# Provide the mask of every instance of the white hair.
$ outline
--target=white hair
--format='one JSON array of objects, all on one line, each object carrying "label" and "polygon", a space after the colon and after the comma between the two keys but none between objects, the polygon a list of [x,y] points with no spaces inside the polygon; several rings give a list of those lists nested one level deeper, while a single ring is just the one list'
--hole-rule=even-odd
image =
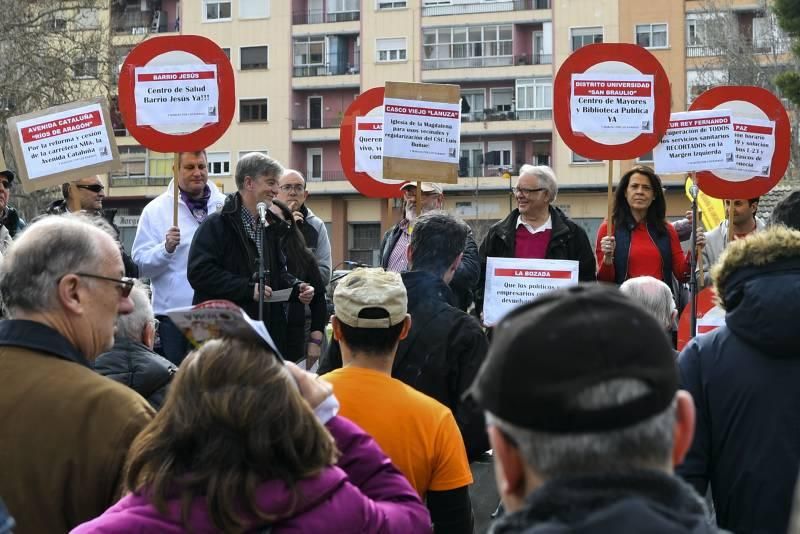
[{"label": "white hair", "polygon": [[670,329],[672,326],[673,315],[676,309],[671,289],[662,281],[650,276],[634,277],[627,280],[620,286],[620,290],[645,308],[647,312],[654,316],[665,329]]},{"label": "white hair", "polygon": [[557,196],[558,190],[557,182],[555,174],[551,167],[542,165],[537,166],[526,164],[520,168],[519,175],[520,178],[525,175],[531,175],[536,177],[539,181],[539,187],[543,187],[547,189],[550,203],[554,202]]},{"label": "white hair", "polygon": [[131,313],[119,316],[117,320],[117,333],[120,337],[124,337],[134,341],[141,342],[143,332],[147,324],[154,322],[154,313],[150,301],[150,294],[148,286],[137,280],[130,294],[130,297],[133,303],[133,309]]}]

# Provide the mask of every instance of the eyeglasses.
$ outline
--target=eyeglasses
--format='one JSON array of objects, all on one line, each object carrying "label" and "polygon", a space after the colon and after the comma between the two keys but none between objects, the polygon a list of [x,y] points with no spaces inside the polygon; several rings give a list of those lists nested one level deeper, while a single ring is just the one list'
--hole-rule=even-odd
[{"label": "eyeglasses", "polygon": [[79,276],[92,278],[105,281],[117,283],[123,298],[127,298],[130,294],[134,286],[135,279],[126,277],[119,279],[108,277],[87,273],[74,273]]},{"label": "eyeglasses", "polygon": [[[416,196],[416,187],[407,187],[402,190],[405,196],[414,197]],[[435,191],[423,191],[422,196],[428,197],[432,196],[436,196],[440,194]]]},{"label": "eyeglasses", "polygon": [[527,188],[513,187],[511,191],[515,194],[521,194],[527,197],[531,196],[535,193],[546,190],[547,189],[543,187],[535,188]]},{"label": "eyeglasses", "polygon": [[286,184],[281,186],[280,185],[280,190],[287,193],[292,191],[299,193],[303,192],[306,187],[301,184]]},{"label": "eyeglasses", "polygon": [[0,180],[0,184],[2,184],[3,188],[7,190],[9,190],[11,187],[11,182],[7,180]]},{"label": "eyeglasses", "polygon": [[77,188],[89,190],[95,193],[99,193],[103,191],[104,190],[104,186],[99,184],[83,185],[85,184],[76,184]]}]

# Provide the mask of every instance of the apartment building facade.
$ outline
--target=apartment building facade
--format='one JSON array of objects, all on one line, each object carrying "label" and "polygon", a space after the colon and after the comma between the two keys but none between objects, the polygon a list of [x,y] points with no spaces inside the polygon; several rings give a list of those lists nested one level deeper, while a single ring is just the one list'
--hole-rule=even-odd
[{"label": "apartment building facade", "polygon": [[[135,39],[167,32],[204,35],[227,51],[236,73],[237,110],[229,131],[208,150],[210,178],[227,192],[236,190],[232,174],[241,155],[260,150],[307,176],[310,208],[327,223],[332,243],[334,263],[347,259],[375,264],[381,232],[400,218],[399,201],[360,196],[344,177],[339,159],[339,129],[345,109],[362,92],[391,80],[459,84],[463,105],[458,184],[445,185],[446,207],[470,223],[480,238],[491,223],[504,217],[514,205],[507,176],[526,163],[553,165],[561,188],[556,204],[587,229],[592,239],[606,212],[606,162],[592,161],[573,153],[556,134],[551,116],[554,103],[551,82],[560,65],[576,49],[595,42],[631,42],[647,47],[663,65],[672,84],[672,111],[684,111],[693,95],[707,85],[706,66],[695,58],[721,57],[726,51],[703,43],[707,7],[703,0],[648,2],[623,0],[200,0],[190,2],[138,0],[127,5],[121,16],[126,22],[113,41],[122,53]],[[121,211],[125,235],[132,238],[138,212],[169,183],[171,154],[154,154],[135,143],[120,123],[117,137],[125,168],[111,176],[109,203]],[[757,40],[765,35],[763,17],[770,17],[762,7],[735,0],[736,28]],[[682,176],[667,176],[668,216],[680,216],[688,206],[682,191]],[[616,177],[635,162],[618,160],[613,164]],[[638,161],[648,163],[653,157],[644,154]]]}]

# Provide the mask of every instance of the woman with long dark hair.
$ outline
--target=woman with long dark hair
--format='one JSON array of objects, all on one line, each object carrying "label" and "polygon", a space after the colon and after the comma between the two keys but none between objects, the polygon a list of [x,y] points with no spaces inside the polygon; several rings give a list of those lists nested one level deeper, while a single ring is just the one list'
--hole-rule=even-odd
[{"label": "woman with long dark hair", "polygon": [[273,200],[273,204],[279,211],[278,215],[292,227],[282,236],[281,245],[287,261],[287,271],[296,277],[311,284],[315,291],[313,299],[309,304],[310,314],[310,328],[309,341],[306,342],[305,324],[306,320],[305,305],[300,302],[289,301],[287,313],[287,329],[284,358],[296,362],[306,357],[309,367],[320,357],[325,327],[328,321],[328,313],[325,288],[320,271],[318,260],[306,245],[305,240],[288,206],[280,201]]},{"label": "woman with long dark hair", "polygon": [[[598,280],[620,284],[628,279],[643,276],[652,276],[671,286],[673,276],[680,282],[687,280],[690,273],[690,253],[684,254],[676,231],[666,220],[666,202],[660,177],[650,168],[645,166],[635,166],[623,175],[616,189],[612,220],[613,235],[607,236],[607,221],[603,222],[598,230],[596,253],[598,265]],[[702,247],[704,243],[704,234],[699,230],[696,244]]]},{"label": "woman with long dark hair", "polygon": [[123,482],[128,494],[99,517],[74,529],[73,533],[196,532],[236,532],[401,533],[430,532],[430,516],[415,491],[366,432],[335,414],[337,404],[331,394],[331,386],[290,363],[284,365],[272,352],[261,345],[231,338],[210,340],[188,356],[178,372],[161,411],[131,444]]}]

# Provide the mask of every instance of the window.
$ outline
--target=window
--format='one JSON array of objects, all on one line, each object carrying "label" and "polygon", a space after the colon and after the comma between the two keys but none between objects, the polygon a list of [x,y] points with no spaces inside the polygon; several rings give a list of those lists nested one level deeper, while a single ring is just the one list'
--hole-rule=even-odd
[{"label": "window", "polygon": [[603,31],[602,27],[589,27],[585,28],[571,28],[571,50],[574,51],[588,44],[601,43],[603,42]]},{"label": "window", "polygon": [[207,154],[208,174],[212,176],[226,175],[230,175],[230,152],[208,152]]},{"label": "window", "polygon": [[239,0],[239,18],[243,19],[260,18],[266,18],[270,16],[270,0]]},{"label": "window", "polygon": [[640,155],[637,159],[638,162],[652,163],[653,161],[653,150],[650,150],[650,151],[644,154]]},{"label": "window", "polygon": [[539,120],[551,118],[552,112],[552,78],[534,78],[532,79],[521,79],[516,81],[516,110],[521,120]]},{"label": "window", "polygon": [[377,264],[381,235],[379,223],[360,223],[354,224],[349,224],[348,241],[348,254],[349,260],[372,265]]},{"label": "window", "polygon": [[668,46],[667,33],[667,24],[644,24],[640,25],[636,25],[636,44],[646,48],[665,48]]},{"label": "window", "polygon": [[269,46],[255,46],[251,47],[240,47],[240,70],[265,69],[269,67]]},{"label": "window", "polygon": [[[345,13],[350,13],[359,12],[360,8],[360,0],[328,0],[328,13],[332,14]],[[349,19],[337,17],[332,17],[333,21],[342,20],[349,20]]]},{"label": "window", "polygon": [[238,154],[238,158],[239,162],[244,156],[253,152],[254,152],[268,156],[268,150],[264,149],[259,149],[255,150],[247,150],[239,151]]},{"label": "window", "polygon": [[323,181],[323,152],[322,148],[307,148],[306,153],[306,161],[307,165],[306,170],[306,177],[308,181]]},{"label": "window", "polygon": [[597,160],[584,157],[572,151],[571,163],[602,163],[602,160]]},{"label": "window", "polygon": [[377,62],[383,62],[404,61],[407,59],[406,38],[402,37],[403,38],[380,38],[376,40]]},{"label": "window", "polygon": [[141,179],[146,178],[146,148],[142,146],[132,145],[120,145],[118,148],[120,159],[121,169],[117,170],[112,173],[112,185],[116,185],[114,178],[118,177],[126,179]]},{"label": "window", "polygon": [[268,121],[268,98],[261,98],[259,99],[243,99],[239,101],[239,121],[243,122]]},{"label": "window", "polygon": [[97,78],[98,72],[98,62],[97,58],[90,58],[78,59],[73,65],[74,74],[76,78]]},{"label": "window", "polygon": [[[481,89],[479,90],[463,90],[461,94],[462,104],[462,110],[465,110],[462,114],[462,120],[472,120],[482,116],[486,107],[485,104],[485,91]],[[469,111],[466,111],[465,108],[465,104]]]},{"label": "window", "polygon": [[789,39],[781,29],[773,12],[767,15],[753,18],[752,25],[752,29],[753,49],[760,51],[766,51],[772,53],[785,53],[788,49]]},{"label": "window", "polygon": [[485,158],[485,164],[494,167],[510,167],[512,163],[512,147],[510,141],[503,141],[499,142],[488,142],[488,151]]},{"label": "window", "polygon": [[229,60],[231,57],[231,49],[229,48],[221,48],[223,52]]},{"label": "window", "polygon": [[79,30],[85,30],[96,29],[100,27],[99,18],[99,12],[97,9],[83,8],[78,10],[75,20],[75,28]]},{"label": "window", "polygon": [[63,18],[54,17],[49,19],[45,21],[44,26],[44,31],[53,31],[57,32],[66,30],[67,26],[67,21]]},{"label": "window", "polygon": [[381,10],[382,9],[392,9],[405,8],[408,3],[404,0],[397,1],[385,0],[377,0],[377,9]]},{"label": "window", "polygon": [[449,27],[423,30],[423,69],[501,66],[513,64],[512,25],[485,25],[487,26]]},{"label": "window", "polygon": [[500,112],[505,112],[512,111],[513,89],[511,88],[502,88],[500,89],[491,89],[490,91],[492,110]]},{"label": "window", "polygon": [[231,0],[203,0],[203,20],[207,22],[210,21],[222,21],[231,20]]},{"label": "window", "polygon": [[324,62],[324,55],[325,45],[324,38],[320,37],[309,37],[304,40],[295,40],[294,45],[294,66],[317,65],[322,65]]},{"label": "window", "polygon": [[693,17],[690,15],[686,22],[686,29],[687,31],[686,42],[688,46],[704,46],[707,42],[707,37],[706,26],[707,20],[703,18]]}]

